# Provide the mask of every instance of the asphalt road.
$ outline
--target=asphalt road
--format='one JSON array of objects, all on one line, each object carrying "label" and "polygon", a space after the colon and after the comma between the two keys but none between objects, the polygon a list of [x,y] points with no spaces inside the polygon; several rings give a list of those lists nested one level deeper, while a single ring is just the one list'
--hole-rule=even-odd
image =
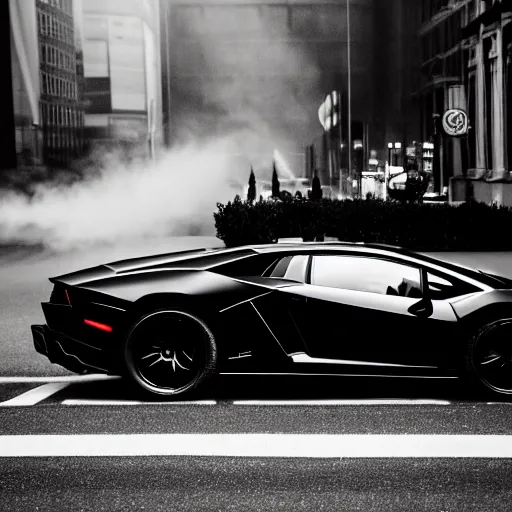
[{"label": "asphalt road", "polygon": [[[46,277],[112,260],[155,252],[221,245],[213,238],[148,241],[128,247],[107,247],[57,254],[31,250],[4,250],[0,255],[0,511],[132,510],[251,510],[491,511],[510,511],[512,494],[512,402],[482,401],[468,395],[457,380],[369,379],[352,378],[280,379],[221,377],[183,403],[163,403],[138,396],[121,379],[78,380],[33,351],[29,324],[43,321],[39,303],[47,299],[52,288]],[[512,253],[454,254],[443,253],[441,257],[512,276]]]},{"label": "asphalt road", "polygon": [[[150,403],[135,400],[122,380],[70,384],[58,392],[30,406],[0,405],[0,511],[134,510],[167,511],[258,510],[483,511],[509,511],[512,492],[512,403],[480,402],[468,398],[455,382],[383,385],[379,380],[322,379],[314,381],[276,379],[272,382],[227,377],[216,382],[190,403]],[[469,438],[475,445],[484,443],[483,456],[465,450],[453,455],[449,448]],[[18,384],[0,385],[0,400],[19,400],[23,393]],[[441,452],[424,446],[425,439],[432,443],[446,442]],[[25,394],[49,384],[23,384]],[[497,437],[492,456],[485,451],[488,441]],[[261,438],[255,450],[247,452],[255,436]],[[282,453],[292,439],[296,444],[292,453]],[[400,450],[400,440],[410,441],[408,448]],[[311,446],[327,437],[327,441],[311,451]],[[132,456],[138,448],[142,454]],[[307,404],[297,405],[306,398]]]}]

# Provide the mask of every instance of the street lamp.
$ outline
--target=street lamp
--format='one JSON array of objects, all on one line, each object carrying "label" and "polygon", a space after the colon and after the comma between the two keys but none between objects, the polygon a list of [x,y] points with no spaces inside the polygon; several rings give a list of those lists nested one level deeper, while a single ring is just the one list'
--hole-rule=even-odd
[{"label": "street lamp", "polygon": [[[352,129],[351,122],[352,124],[351,103],[351,52],[350,29],[350,0],[346,0],[347,31],[347,86],[348,104],[347,108],[348,128],[348,174],[350,178],[352,174]],[[360,174],[358,195],[360,195],[361,190],[361,176]]]},{"label": "street lamp", "polygon": [[391,166],[392,164],[391,158],[392,156],[393,143],[391,142],[389,142],[388,145],[388,166]]}]

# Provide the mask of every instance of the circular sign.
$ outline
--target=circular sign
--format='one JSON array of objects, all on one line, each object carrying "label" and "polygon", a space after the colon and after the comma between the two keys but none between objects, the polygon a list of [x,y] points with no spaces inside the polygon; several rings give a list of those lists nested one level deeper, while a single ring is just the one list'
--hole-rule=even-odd
[{"label": "circular sign", "polygon": [[318,112],[319,119],[325,131],[328,131],[332,128],[338,124],[339,111],[338,100],[338,93],[335,91],[326,96],[325,101],[321,105]]},{"label": "circular sign", "polygon": [[444,113],[442,120],[443,128],[446,134],[453,137],[462,136],[466,134],[468,129],[468,118],[467,114],[463,110],[457,109],[449,109]]}]

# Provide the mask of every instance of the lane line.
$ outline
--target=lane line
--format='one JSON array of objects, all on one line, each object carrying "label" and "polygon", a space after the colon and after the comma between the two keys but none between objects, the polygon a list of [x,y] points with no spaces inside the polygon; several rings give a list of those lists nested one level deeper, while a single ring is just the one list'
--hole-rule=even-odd
[{"label": "lane line", "polygon": [[214,400],[183,401],[172,401],[160,402],[125,400],[112,400],[90,399],[67,399],[61,402],[62,405],[75,406],[97,406],[138,405],[215,405],[218,403]]},{"label": "lane line", "polygon": [[103,374],[92,374],[88,375],[57,376],[48,377],[40,376],[35,377],[25,376],[6,376],[0,377],[0,384],[33,383],[47,383],[68,382],[70,383],[91,382],[109,380],[118,380],[122,377]]},{"label": "lane line", "polygon": [[165,434],[147,435],[22,435],[0,436],[0,457],[87,457],[154,456],[263,457],[313,458],[317,459],[336,458],[475,458],[512,459],[512,436],[508,435],[315,435],[251,434]]},{"label": "lane line", "polygon": [[233,401],[233,405],[262,406],[320,406],[361,405],[451,405],[453,402],[442,400],[418,399],[364,399],[360,400],[356,399],[347,399],[343,400],[239,400]]},{"label": "lane line", "polygon": [[69,386],[71,384],[67,382],[62,382],[58,383],[48,383],[28,391],[11,399],[0,403],[0,407],[32,406],[44,400],[54,394]]}]

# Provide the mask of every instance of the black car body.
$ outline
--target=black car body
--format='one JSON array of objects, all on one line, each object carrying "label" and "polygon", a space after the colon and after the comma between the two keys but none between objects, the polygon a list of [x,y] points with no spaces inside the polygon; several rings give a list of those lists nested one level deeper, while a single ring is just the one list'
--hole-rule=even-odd
[{"label": "black car body", "polygon": [[[36,350],[73,372],[129,375],[146,390],[158,394],[179,394],[196,386],[212,373],[371,375],[422,377],[465,376],[485,390],[503,394],[512,393],[512,374],[508,385],[506,370],[512,373],[512,351],[507,353],[501,340],[510,331],[508,319],[512,319],[512,281],[402,249],[376,244],[337,243],[282,243],[229,249],[202,249],[115,262],[49,279],[55,285],[49,301],[42,304],[47,324],[31,326]],[[167,375],[187,374],[187,363],[192,360],[187,343],[194,344],[194,378],[166,383]],[[146,360],[150,369],[159,368],[159,378],[148,377],[141,369]]]}]

